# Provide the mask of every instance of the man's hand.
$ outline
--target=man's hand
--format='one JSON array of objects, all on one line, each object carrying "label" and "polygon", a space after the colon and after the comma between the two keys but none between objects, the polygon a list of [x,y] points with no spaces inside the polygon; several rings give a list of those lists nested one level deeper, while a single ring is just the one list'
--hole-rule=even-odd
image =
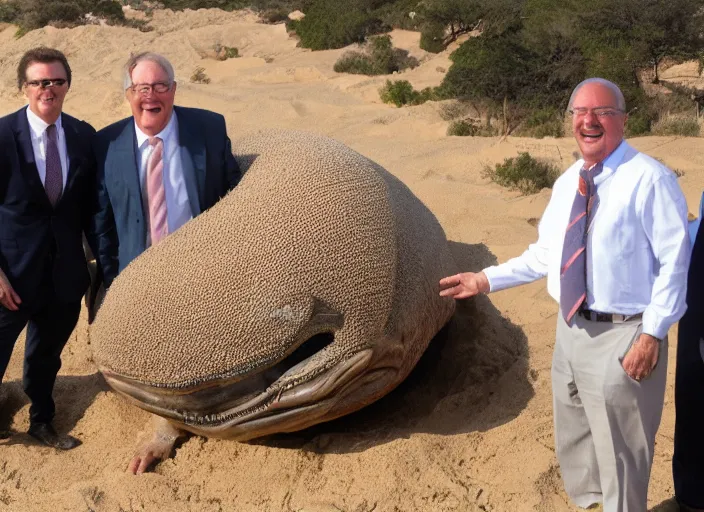
[{"label": "man's hand", "polygon": [[136,450],[127,468],[127,472],[134,474],[141,474],[148,470],[156,462],[168,458],[172,450],[177,439],[186,433],[176,428],[166,419],[153,415],[148,424],[145,432],[139,442]]},{"label": "man's hand", "polygon": [[462,299],[471,297],[481,293],[488,293],[490,290],[490,285],[487,277],[483,272],[475,273],[470,272],[466,273],[462,273],[440,279],[440,296],[447,297],[451,297],[455,299]]},{"label": "man's hand", "polygon": [[4,272],[0,269],[0,304],[9,310],[13,311],[17,311],[21,302],[19,295],[14,290]]},{"label": "man's hand", "polygon": [[621,364],[627,374],[634,380],[639,381],[649,376],[651,372],[658,362],[659,352],[659,343],[656,338],[648,334],[643,333],[639,337],[633,344],[624,358]]}]

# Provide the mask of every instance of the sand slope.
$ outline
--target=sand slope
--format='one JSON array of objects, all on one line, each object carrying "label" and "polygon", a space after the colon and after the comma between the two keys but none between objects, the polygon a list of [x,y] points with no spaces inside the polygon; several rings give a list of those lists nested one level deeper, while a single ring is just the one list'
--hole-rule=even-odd
[{"label": "sand slope", "polygon": [[[550,369],[557,306],[540,283],[465,302],[447,329],[437,337],[411,377],[394,393],[356,414],[303,432],[246,443],[190,438],[152,474],[135,477],[123,473],[135,440],[148,416],[110,393],[92,363],[84,314],[68,346],[55,392],[58,408],[57,427],[82,438],[84,445],[62,454],[39,446],[23,432],[0,444],[0,510],[19,511],[373,511],[573,511],[563,491],[553,448]],[[400,109],[380,103],[377,90],[386,78],[335,74],[331,68],[344,49],[314,53],[297,47],[282,25],[260,25],[253,14],[202,10],[180,13],[156,12],[153,32],[143,33],[127,28],[89,26],[70,29],[45,28],[15,40],[13,27],[0,32],[0,113],[8,113],[25,103],[14,87],[16,62],[26,49],[41,44],[58,47],[68,54],[76,78],[66,101],[66,111],[100,128],[130,113],[121,93],[121,66],[130,53],[148,49],[165,53],[176,66],[179,104],[213,109],[224,114],[232,137],[258,127],[284,127],[316,131],[337,138],[383,165],[400,178],[433,210],[445,229],[461,268],[471,271],[518,254],[536,237],[535,223],[549,199],[549,191],[522,198],[482,179],[481,168],[526,150],[566,168],[574,159],[575,143],[570,139],[508,139],[447,137],[439,103]],[[649,137],[632,140],[633,145],[685,172],[680,181],[693,212],[704,184],[704,139]],[[650,501],[653,506],[673,495],[670,467],[674,419],[672,387],[675,349],[671,343],[666,409],[658,438]],[[0,424],[24,432],[28,425],[28,405],[21,389],[21,339],[0,392]],[[448,54],[429,55],[418,48],[418,33],[394,32],[394,41],[423,61],[421,67],[392,78],[408,78],[417,88],[439,84],[449,64]],[[216,43],[237,47],[243,58],[221,62],[204,58]],[[213,81],[210,85],[190,84],[187,79],[199,65]]]}]

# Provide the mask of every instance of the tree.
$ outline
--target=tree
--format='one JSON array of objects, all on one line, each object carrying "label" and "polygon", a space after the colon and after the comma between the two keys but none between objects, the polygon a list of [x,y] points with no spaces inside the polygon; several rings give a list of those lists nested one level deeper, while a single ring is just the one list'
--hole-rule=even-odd
[{"label": "tree", "polygon": [[659,81],[659,65],[665,57],[681,60],[697,58],[704,49],[704,0],[595,0],[596,4],[581,16],[582,32],[592,34],[599,45],[615,48],[628,47],[629,64],[637,68],[649,66],[653,69],[654,83]]},{"label": "tree", "polygon": [[531,81],[531,67],[534,57],[522,43],[518,33],[508,32],[499,36],[471,38],[460,46],[451,56],[453,63],[441,85],[441,91],[444,96],[477,99],[487,98],[497,107],[501,104],[503,112],[503,133],[509,133],[509,102],[522,97],[524,91]]}]

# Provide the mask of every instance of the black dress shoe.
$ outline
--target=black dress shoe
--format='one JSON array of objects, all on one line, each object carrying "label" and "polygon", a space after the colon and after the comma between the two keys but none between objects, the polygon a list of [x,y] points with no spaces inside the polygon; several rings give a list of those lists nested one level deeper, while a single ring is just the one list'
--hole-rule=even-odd
[{"label": "black dress shoe", "polygon": [[28,434],[47,446],[62,450],[69,450],[81,444],[80,440],[69,435],[60,435],[56,432],[51,424],[47,423],[32,423],[29,428]]}]

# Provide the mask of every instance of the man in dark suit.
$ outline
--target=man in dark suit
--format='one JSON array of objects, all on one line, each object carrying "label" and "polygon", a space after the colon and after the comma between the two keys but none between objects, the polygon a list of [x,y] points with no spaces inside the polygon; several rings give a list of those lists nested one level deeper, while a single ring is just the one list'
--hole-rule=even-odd
[{"label": "man in dark suit", "polygon": [[150,52],[130,57],[125,67],[125,93],[134,115],[98,131],[94,145],[97,164],[97,195],[98,211],[95,217],[96,255],[106,290],[121,270],[148,247],[213,205],[239,182],[240,173],[233,156],[223,116],[206,110],[173,106],[176,89],[173,68],[166,57]]},{"label": "man in dark suit", "polygon": [[676,499],[682,512],[704,512],[704,409],[704,320],[704,240],[704,227],[702,227],[702,215],[704,215],[704,193],[701,199],[698,219],[690,224],[690,233],[693,247],[688,275],[687,292],[687,311],[679,322],[675,390],[676,417],[673,462],[673,476]]},{"label": "man in dark suit", "polygon": [[30,50],[21,58],[17,71],[18,86],[28,99],[28,106],[0,119],[0,291],[0,377],[4,375],[16,340],[23,328],[27,325],[23,385],[31,401],[29,434],[45,444],[60,449],[71,449],[80,443],[70,435],[58,435],[52,425],[55,409],[52,393],[56,377],[61,365],[60,354],[77,322],[82,298],[89,281],[81,234],[89,224],[95,168],[90,145],[95,130],[89,125],[62,112],[63,102],[71,83],[71,71],[65,56],[57,50],[42,47]]}]

